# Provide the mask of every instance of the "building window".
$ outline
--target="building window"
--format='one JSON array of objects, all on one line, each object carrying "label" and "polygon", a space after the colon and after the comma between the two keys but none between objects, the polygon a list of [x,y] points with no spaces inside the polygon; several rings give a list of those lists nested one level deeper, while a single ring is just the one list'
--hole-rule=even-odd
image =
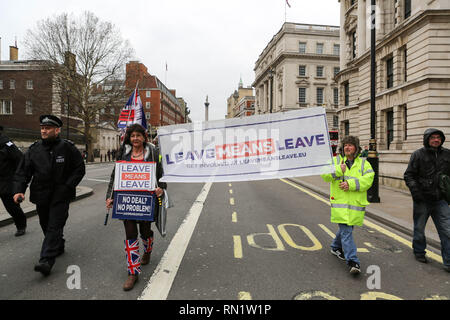
[{"label": "building window", "polygon": [[336,55],[340,55],[340,45],[338,44],[334,44],[333,47],[333,54]]},{"label": "building window", "polygon": [[146,108],[149,109],[150,109],[150,105],[151,107],[150,102],[146,102]]},{"label": "building window", "polygon": [[333,88],[333,93],[334,103],[335,107],[337,107],[339,103],[339,92],[338,88]]},{"label": "building window", "polygon": [[115,109],[116,108],[112,107],[110,109],[110,114],[113,115],[115,114]]},{"label": "building window", "polygon": [[303,53],[302,54],[306,53],[306,43],[304,42],[300,42],[299,45],[299,53]]},{"label": "building window", "polygon": [[33,89],[33,80],[27,80],[26,83],[26,89],[31,90]]},{"label": "building window", "polygon": [[411,0],[405,0],[404,5],[405,6],[404,11],[404,17],[406,20],[409,16],[410,18],[411,12]]},{"label": "building window", "polygon": [[306,103],[306,88],[299,88],[299,103],[304,104]]},{"label": "building window", "polygon": [[353,31],[351,35],[352,45],[352,59],[356,58],[356,31],[355,31],[354,32]]},{"label": "building window", "polygon": [[3,89],[3,80],[0,80],[0,89]]},{"label": "building window", "polygon": [[350,128],[349,121],[347,120],[343,122],[344,126],[344,136],[349,136],[350,132]]},{"label": "building window", "polygon": [[333,117],[333,126],[334,128],[338,128],[339,124],[339,117],[335,115]]},{"label": "building window", "polygon": [[344,106],[349,106],[349,84],[348,82],[344,84]]},{"label": "building window", "polygon": [[5,115],[12,114],[12,101],[10,100],[0,100],[0,114]]},{"label": "building window", "polygon": [[33,114],[32,106],[32,102],[31,100],[27,100],[26,103],[25,110],[25,114],[29,115]]},{"label": "building window", "polygon": [[339,67],[334,67],[333,72],[334,72],[334,76],[335,76],[339,73],[340,69]]},{"label": "building window", "polygon": [[403,112],[403,140],[407,140],[407,107],[405,104],[402,108]]},{"label": "building window", "polygon": [[323,54],[323,50],[324,44],[322,43],[317,43],[316,48],[316,53],[319,54]]},{"label": "building window", "polygon": [[322,66],[317,66],[316,71],[316,76],[319,77],[323,77],[324,75],[324,67]]},{"label": "building window", "polygon": [[387,148],[389,151],[390,145],[392,143],[394,134],[394,114],[392,110],[386,112],[386,123],[387,133],[386,131],[387,137]]},{"label": "building window", "polygon": [[386,84],[387,88],[392,88],[393,86],[393,58],[390,58],[386,60]]},{"label": "building window", "polygon": [[15,80],[10,80],[10,89],[15,89]]},{"label": "building window", "polygon": [[317,103],[318,105],[322,105],[324,102],[323,96],[323,92],[324,88],[318,88],[316,89],[317,95]]},{"label": "building window", "polygon": [[146,96],[147,98],[151,97],[151,91],[146,91]]},{"label": "building window", "polygon": [[299,65],[299,76],[306,76],[306,67],[305,65],[301,65],[300,67]]},{"label": "building window", "polygon": [[406,83],[407,79],[407,49],[404,49],[404,53],[403,51],[404,55],[404,80]]},{"label": "building window", "polygon": [[150,118],[150,112],[146,112],[145,115],[146,115],[146,119],[149,120]]}]

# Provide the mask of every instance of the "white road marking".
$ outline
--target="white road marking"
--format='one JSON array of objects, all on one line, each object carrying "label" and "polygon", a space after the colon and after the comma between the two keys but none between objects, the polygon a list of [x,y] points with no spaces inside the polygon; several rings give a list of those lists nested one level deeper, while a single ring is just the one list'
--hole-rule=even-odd
[{"label": "white road marking", "polygon": [[183,222],[174,236],[169,246],[142,293],[138,298],[138,300],[166,300],[168,295],[187,247],[203,208],[204,203],[206,199],[212,184],[210,182],[205,184],[199,195],[189,211],[188,215]]}]

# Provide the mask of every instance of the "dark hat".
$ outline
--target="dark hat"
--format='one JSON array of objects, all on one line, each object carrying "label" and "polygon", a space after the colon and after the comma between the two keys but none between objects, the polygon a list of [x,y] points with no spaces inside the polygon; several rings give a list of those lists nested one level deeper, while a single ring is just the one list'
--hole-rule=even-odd
[{"label": "dark hat", "polygon": [[51,126],[62,127],[63,124],[61,120],[57,117],[53,115],[41,115],[39,119],[40,119],[40,125],[43,126]]},{"label": "dark hat", "polygon": [[361,150],[359,138],[358,138],[354,136],[345,136],[342,140],[341,142],[342,152],[344,148],[345,143],[346,144],[351,144],[355,146],[358,155],[361,151]]}]

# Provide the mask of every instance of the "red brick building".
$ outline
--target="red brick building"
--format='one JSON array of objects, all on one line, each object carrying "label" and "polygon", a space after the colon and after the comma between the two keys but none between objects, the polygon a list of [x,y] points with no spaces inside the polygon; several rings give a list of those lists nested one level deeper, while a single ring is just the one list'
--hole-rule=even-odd
[{"label": "red brick building", "polygon": [[147,120],[150,125],[151,132],[155,133],[157,128],[161,126],[184,123],[186,122],[186,105],[182,99],[176,97],[176,91],[172,89],[168,89],[156,76],[152,76],[148,71],[145,65],[136,61],[130,61],[126,66],[126,74],[125,87],[131,93],[135,88],[137,83]]},{"label": "red brick building", "polygon": [[[39,116],[43,114],[47,114],[51,113],[61,117],[64,124],[67,124],[67,111],[67,99],[59,94],[54,86],[53,75],[48,70],[44,61],[34,60],[18,60],[18,48],[14,46],[10,46],[10,60],[0,61],[0,124],[4,127],[6,132],[11,138],[26,141],[33,141],[40,138]],[[79,136],[70,131],[70,140],[83,144]],[[70,119],[71,125],[79,122],[71,117]],[[66,128],[63,128],[62,138],[66,136]],[[75,107],[72,102],[70,105],[71,108]]]}]

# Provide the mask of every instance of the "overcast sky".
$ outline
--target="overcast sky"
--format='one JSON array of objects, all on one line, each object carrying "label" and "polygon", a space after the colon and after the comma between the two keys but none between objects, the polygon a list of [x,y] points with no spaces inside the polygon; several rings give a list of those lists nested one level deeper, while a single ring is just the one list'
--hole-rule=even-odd
[{"label": "overcast sky", "polygon": [[[1,60],[9,60],[9,46],[13,45],[16,37],[19,50],[19,59],[25,59],[23,39],[27,29],[35,29],[37,21],[65,12],[77,15],[86,10],[91,11],[102,20],[114,23],[120,30],[122,38],[129,40],[135,52],[135,58],[146,65],[150,74],[155,75],[171,89],[176,89],[177,96],[185,99],[191,112],[191,120],[204,120],[204,102],[207,94],[209,98],[209,120],[223,119],[226,114],[226,100],[237,88],[241,76],[245,87],[250,86],[254,80],[254,67],[257,59],[270,40],[280,29],[285,21],[285,0],[134,0],[130,1],[108,0],[23,0],[1,1],[0,16]],[[291,7],[287,7],[286,22],[339,25],[339,0],[288,0]],[[166,61],[168,68],[167,74],[165,70]]]}]

